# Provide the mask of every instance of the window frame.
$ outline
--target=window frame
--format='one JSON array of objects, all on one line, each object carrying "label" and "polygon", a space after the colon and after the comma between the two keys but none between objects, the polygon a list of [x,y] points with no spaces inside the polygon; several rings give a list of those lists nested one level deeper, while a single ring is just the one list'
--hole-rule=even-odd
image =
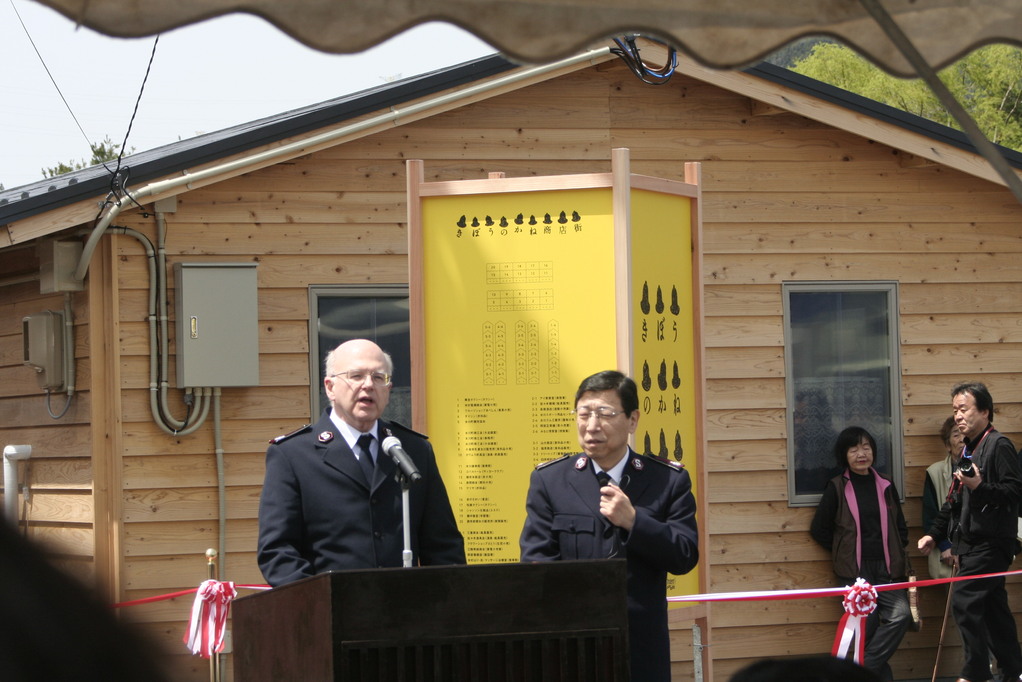
[{"label": "window frame", "polygon": [[887,350],[889,358],[888,375],[888,400],[890,407],[890,467],[888,473],[897,488],[901,501],[905,500],[904,477],[904,458],[903,407],[901,397],[901,381],[899,315],[899,282],[879,280],[875,281],[827,281],[787,282],[782,284],[786,408],[785,413],[786,438],[787,487],[790,507],[816,506],[823,494],[797,494],[795,475],[796,468],[794,419],[796,390],[795,383],[791,305],[792,294],[805,293],[831,293],[880,292],[886,294],[888,331]]},{"label": "window frame", "polygon": [[[381,298],[410,299],[410,287],[406,284],[316,284],[308,286],[308,296],[309,312],[308,316],[310,397],[310,418],[312,423],[317,422],[325,405],[321,402],[322,387],[324,375],[322,363],[329,348],[320,348],[320,334],[319,303],[321,298]],[[395,374],[410,374],[411,367],[395,367]],[[411,423],[411,414],[406,417],[395,415],[396,420],[403,423],[405,418]],[[409,326],[409,352],[410,350],[410,324]]]}]

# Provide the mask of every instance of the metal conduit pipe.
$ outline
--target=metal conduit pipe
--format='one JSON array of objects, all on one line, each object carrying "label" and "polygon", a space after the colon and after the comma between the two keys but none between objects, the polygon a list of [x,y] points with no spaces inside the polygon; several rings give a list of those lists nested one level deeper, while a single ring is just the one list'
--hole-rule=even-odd
[{"label": "metal conduit pipe", "polygon": [[169,383],[168,379],[169,369],[169,322],[167,310],[168,304],[166,281],[167,277],[166,272],[165,235],[166,225],[164,213],[158,210],[155,214],[157,232],[156,255],[156,300],[159,328],[159,403],[161,411],[168,426],[175,430],[179,430],[188,426],[188,414],[184,420],[180,420],[173,416],[169,408],[168,399]]},{"label": "metal conduit pipe", "polygon": [[220,387],[214,387],[212,397],[214,413],[213,423],[214,429],[214,444],[216,463],[218,498],[218,506],[219,518],[218,522],[220,575],[220,580],[226,580],[226,527],[227,523],[226,512],[226,493],[224,456],[221,415],[221,391]]},{"label": "metal conduit pipe", "polygon": [[71,292],[64,292],[64,349],[66,373],[66,390],[69,401],[75,392],[76,372],[74,346],[74,325],[72,303],[72,296]]},{"label": "metal conduit pipe", "polygon": [[119,226],[110,227],[110,232],[130,236],[136,239],[144,249],[147,260],[149,277],[147,318],[149,335],[149,373],[150,411],[154,422],[166,433],[173,435],[176,428],[164,419],[159,402],[159,390],[158,373],[159,359],[157,313],[157,269],[155,259],[155,249],[150,239],[145,235],[133,229]]},{"label": "metal conduit pipe", "polygon": [[160,354],[158,344],[157,307],[159,303],[158,280],[158,269],[156,261],[156,250],[147,236],[131,228],[119,226],[109,227],[109,232],[129,236],[137,240],[144,248],[148,262],[149,278],[148,324],[149,330],[150,366],[149,376],[150,408],[154,422],[168,435],[187,435],[200,426],[208,411],[208,401],[203,404],[204,396],[200,394],[199,403],[190,411],[188,423],[172,418],[165,400],[161,403],[158,370],[161,354],[166,368],[166,352]]},{"label": "metal conduit pipe", "polygon": [[157,307],[157,275],[155,261],[155,250],[152,243],[147,236],[132,229],[123,227],[112,227],[109,231],[134,237],[144,248],[147,260],[149,279],[148,294],[147,317],[149,340],[149,393],[150,411],[154,421],[164,432],[171,433],[174,431],[165,423],[162,417],[158,401],[158,347],[156,307]]}]

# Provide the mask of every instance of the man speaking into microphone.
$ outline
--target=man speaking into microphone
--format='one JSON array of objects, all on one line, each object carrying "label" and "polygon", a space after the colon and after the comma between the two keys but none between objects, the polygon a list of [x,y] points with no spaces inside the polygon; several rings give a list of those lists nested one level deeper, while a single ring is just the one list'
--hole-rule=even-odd
[{"label": "man speaking into microphone", "polygon": [[380,418],[389,401],[393,368],[392,358],[372,341],[358,339],[341,344],[327,355],[324,387],[330,406],[317,423],[271,440],[266,455],[265,479],[259,506],[258,564],[266,581],[274,587],[332,570],[403,566],[404,539],[401,476],[409,487],[411,565],[465,564],[464,546],[431,445],[426,438],[403,426]]},{"label": "man speaking into microphone", "polygon": [[576,392],[574,413],[582,452],[541,464],[532,472],[526,502],[527,516],[520,540],[522,562],[586,559],[617,558],[626,559],[631,680],[638,682],[668,682],[671,678],[666,593],[666,573],[681,575],[693,570],[698,560],[696,509],[689,474],[680,466],[652,456],[637,454],[627,442],[635,431],[640,415],[636,383],[618,371],[604,371],[584,379]]}]

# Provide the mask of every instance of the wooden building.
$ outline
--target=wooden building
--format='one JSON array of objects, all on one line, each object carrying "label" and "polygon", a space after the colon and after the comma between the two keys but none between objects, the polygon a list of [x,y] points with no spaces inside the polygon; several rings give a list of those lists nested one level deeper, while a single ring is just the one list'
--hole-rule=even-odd
[{"label": "wooden building", "polygon": [[[764,64],[744,72],[716,72],[684,59],[668,84],[648,86],[605,49],[547,68],[516,67],[497,56],[131,156],[127,198],[109,230],[97,241],[82,291],[46,293],[54,240],[86,243],[111,180],[105,170],[90,169],[0,194],[0,436],[5,444],[32,444],[32,457],[19,466],[26,492],[19,504],[26,534],[47,543],[64,567],[118,602],[192,589],[207,577],[206,549],[219,546],[223,511],[224,577],[243,584],[263,583],[255,562],[256,520],[266,440],[310,421],[311,286],[407,285],[406,159],[424,159],[426,180],[607,172],[613,148],[629,148],[633,173],[682,180],[685,161],[702,163],[707,502],[710,541],[701,559],[713,592],[831,587],[830,558],[808,536],[814,506],[793,504],[789,471],[791,410],[787,389],[785,287],[794,283],[889,282],[896,292],[895,441],[912,544],[920,535],[920,505],[925,467],[942,456],[938,429],[950,410],[949,387],[966,378],[986,381],[997,403],[996,426],[1022,445],[1022,209],[978,154],[956,133]],[[206,397],[209,419],[188,436],[165,431],[154,422],[151,410],[149,268],[144,242],[158,243],[162,220],[168,277],[174,263],[258,263],[258,382]],[[829,653],[840,611],[839,599],[714,604],[708,643],[716,681],[759,657]],[[63,311],[66,301],[73,315],[74,396],[62,417],[65,394],[53,392],[48,406],[33,371],[23,365],[23,317],[42,311]],[[121,610],[165,644],[180,680],[208,679],[208,665],[181,645],[191,601],[187,596]],[[929,679],[944,607],[944,589],[922,590],[924,630],[908,634],[892,663],[897,679]],[[674,680],[693,679],[692,632],[680,625],[674,632]],[[942,659],[942,675],[957,673],[958,639],[952,627]],[[1022,612],[1022,580],[1008,584],[1014,610]],[[171,412],[184,413],[183,399],[171,380]],[[917,573],[926,577],[926,561],[909,546]]]}]

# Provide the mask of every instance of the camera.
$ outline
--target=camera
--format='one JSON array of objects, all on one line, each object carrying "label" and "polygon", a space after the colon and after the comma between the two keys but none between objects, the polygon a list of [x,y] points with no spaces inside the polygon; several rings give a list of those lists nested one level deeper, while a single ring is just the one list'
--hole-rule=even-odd
[{"label": "camera", "polygon": [[959,469],[964,477],[971,477],[975,476],[975,468],[973,462],[970,457],[969,459],[963,458],[960,464]]}]

